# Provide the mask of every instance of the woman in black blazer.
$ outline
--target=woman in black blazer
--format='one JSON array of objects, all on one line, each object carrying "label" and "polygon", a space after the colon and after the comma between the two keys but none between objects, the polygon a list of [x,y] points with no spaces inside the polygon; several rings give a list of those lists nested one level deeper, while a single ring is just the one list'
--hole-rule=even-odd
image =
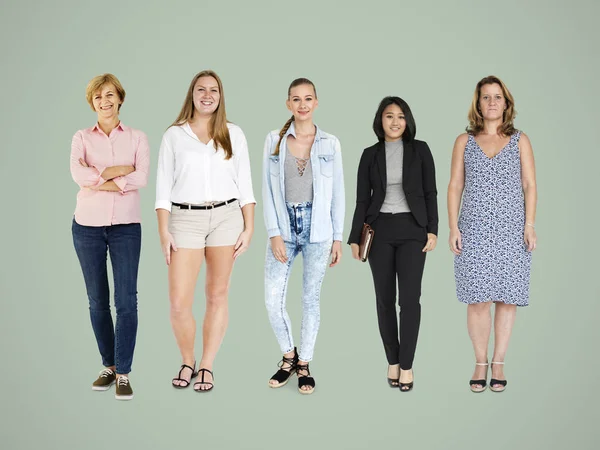
[{"label": "woman in black blazer", "polygon": [[[351,246],[353,258],[359,259],[359,245],[363,224],[367,223],[374,229],[374,238],[368,259],[374,280],[379,328],[388,362],[388,383],[404,392],[411,391],[413,383],[412,367],[419,329],[421,309],[420,305],[421,283],[426,253],[434,249],[437,241],[438,223],[437,196],[434,161],[428,145],[423,141],[414,140],[416,126],[409,106],[400,97],[385,97],[380,104],[373,123],[373,129],[378,138],[378,143],[364,150],[359,165],[357,181],[357,197],[351,232],[348,242]],[[400,328],[396,318],[396,291],[398,295]]]}]

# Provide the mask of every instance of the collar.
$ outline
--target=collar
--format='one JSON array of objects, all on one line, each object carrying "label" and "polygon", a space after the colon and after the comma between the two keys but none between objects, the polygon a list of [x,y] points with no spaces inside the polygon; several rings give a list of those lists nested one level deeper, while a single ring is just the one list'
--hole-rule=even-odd
[{"label": "collar", "polygon": [[[324,132],[315,124],[316,131],[315,136],[315,142],[326,138],[326,136]],[[288,135],[292,135],[296,138],[295,125],[294,121],[293,120],[289,128],[283,137],[287,137]]]},{"label": "collar", "polygon": [[[125,131],[127,127],[124,125],[123,125],[122,121],[119,121],[118,125],[114,128],[117,129],[118,129],[122,131]],[[92,127],[92,131],[101,131],[102,133],[101,127],[100,129],[99,125],[97,121],[96,124]]]}]

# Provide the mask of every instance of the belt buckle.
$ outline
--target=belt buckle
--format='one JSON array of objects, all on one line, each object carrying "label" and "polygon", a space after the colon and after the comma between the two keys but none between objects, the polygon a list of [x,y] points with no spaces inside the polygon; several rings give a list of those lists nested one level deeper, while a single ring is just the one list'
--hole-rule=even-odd
[{"label": "belt buckle", "polygon": [[214,209],[215,205],[215,202],[211,202],[210,205],[209,204],[211,210]]}]

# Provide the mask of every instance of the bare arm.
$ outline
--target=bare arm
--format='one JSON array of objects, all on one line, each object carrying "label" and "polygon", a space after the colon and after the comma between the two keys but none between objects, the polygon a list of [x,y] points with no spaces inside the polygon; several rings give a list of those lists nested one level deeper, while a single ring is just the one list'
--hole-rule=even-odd
[{"label": "bare arm", "polygon": [[450,248],[455,254],[459,254],[462,246],[460,233],[458,227],[458,215],[465,182],[464,159],[464,153],[468,137],[467,133],[459,135],[454,145],[451,163],[451,175],[448,187],[447,200],[448,216],[448,220],[450,231],[450,235],[449,240]]},{"label": "bare arm", "polygon": [[112,166],[105,169],[103,171],[101,174],[101,177],[106,180],[111,180],[118,177],[125,176],[131,173],[135,170],[134,166],[126,166],[123,165],[119,166]]},{"label": "bare arm", "polygon": [[171,255],[171,248],[173,251],[177,251],[174,240],[168,229],[168,225],[170,213],[170,211],[162,208],[156,209],[158,224],[158,229],[160,240],[161,249],[165,258],[167,265],[171,264],[170,263]]},{"label": "bare arm", "polygon": [[529,251],[536,249],[536,235],[534,227],[536,214],[537,194],[537,190],[534,158],[531,143],[527,135],[522,132],[519,142],[521,165],[521,176],[524,195],[525,207],[525,226],[524,239]]}]

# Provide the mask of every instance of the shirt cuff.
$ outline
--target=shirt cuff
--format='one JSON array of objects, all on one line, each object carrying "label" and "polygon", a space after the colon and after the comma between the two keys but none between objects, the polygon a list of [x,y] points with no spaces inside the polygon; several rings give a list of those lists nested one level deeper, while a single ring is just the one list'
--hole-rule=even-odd
[{"label": "shirt cuff", "polygon": [[94,165],[90,166],[94,168],[98,171],[99,175],[99,177],[98,181],[95,186],[99,186],[107,182],[108,181],[103,178],[102,179],[102,174],[106,168],[106,167]]},{"label": "shirt cuff", "polygon": [[343,233],[334,233],[333,238],[334,241],[343,241]]},{"label": "shirt cuff", "polygon": [[127,180],[123,177],[117,177],[113,179],[113,181],[119,188],[122,194],[124,193],[124,189],[127,184]]},{"label": "shirt cuff", "polygon": [[170,201],[158,200],[155,203],[155,210],[160,209],[164,209],[170,212],[171,212],[171,206],[172,206]]},{"label": "shirt cuff", "polygon": [[270,238],[277,236],[280,236],[281,234],[279,228],[272,228],[267,231],[269,239]]},{"label": "shirt cuff", "polygon": [[253,198],[247,198],[249,199],[245,199],[241,200],[240,198],[240,207],[244,207],[245,205],[253,203],[256,204],[256,200]]}]

